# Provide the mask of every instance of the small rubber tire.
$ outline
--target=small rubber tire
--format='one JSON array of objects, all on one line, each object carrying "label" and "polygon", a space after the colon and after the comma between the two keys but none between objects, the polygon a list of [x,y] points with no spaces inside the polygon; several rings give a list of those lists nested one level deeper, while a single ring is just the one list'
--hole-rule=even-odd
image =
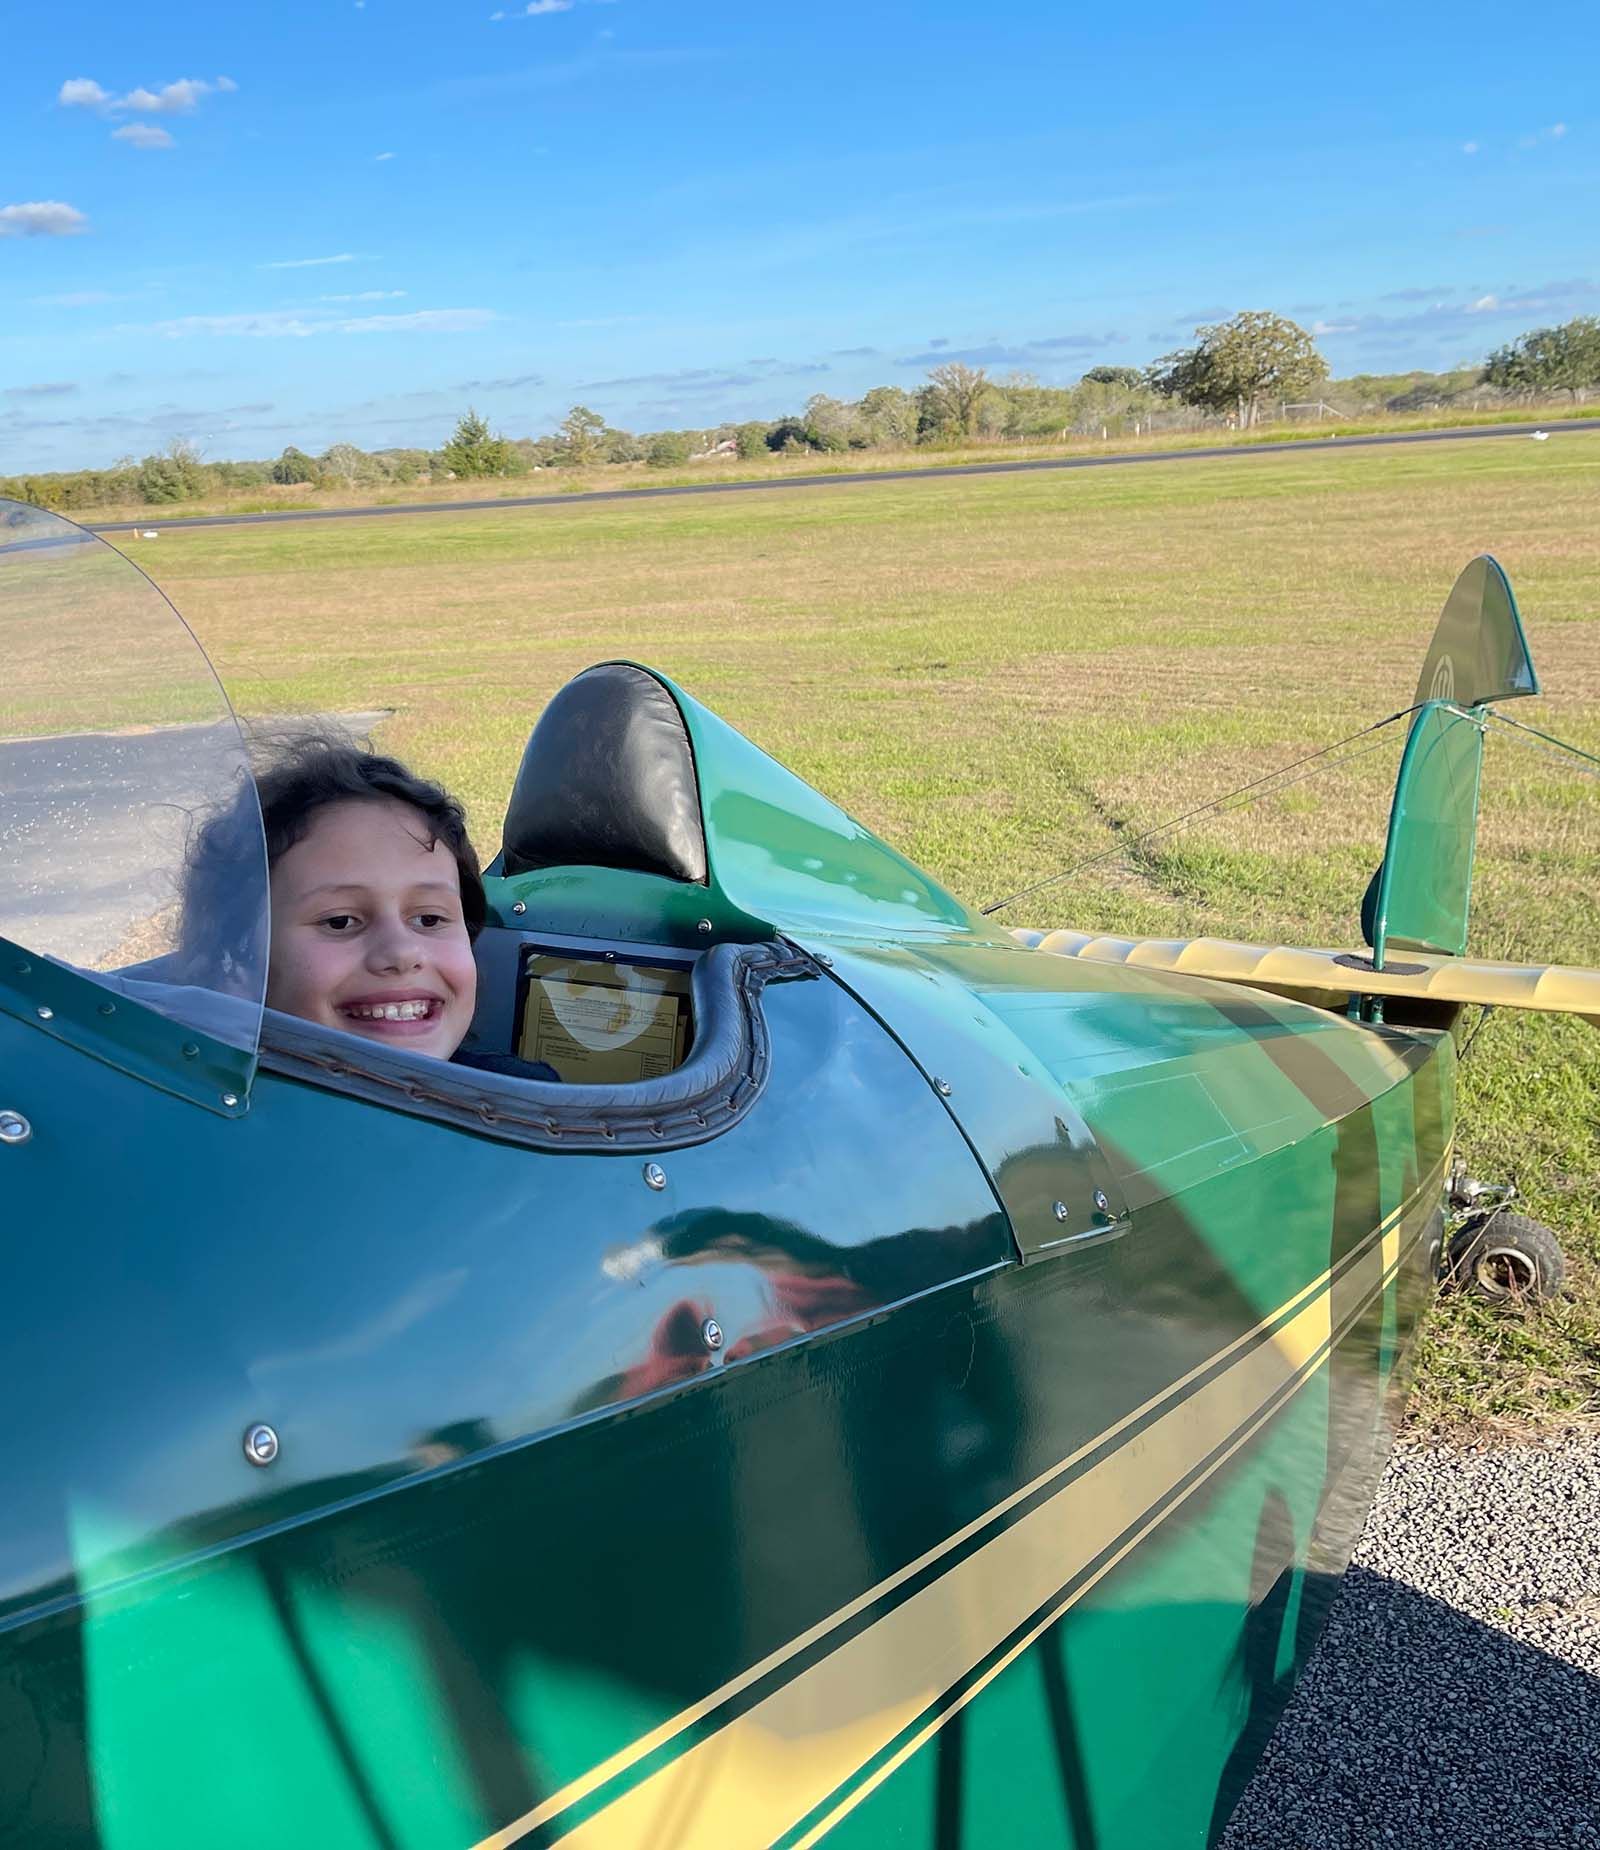
[{"label": "small rubber tire", "polygon": [[1480,1298],[1503,1305],[1545,1302],[1559,1294],[1567,1268],[1557,1237],[1551,1229],[1527,1216],[1501,1211],[1450,1244],[1447,1263],[1456,1285]]}]

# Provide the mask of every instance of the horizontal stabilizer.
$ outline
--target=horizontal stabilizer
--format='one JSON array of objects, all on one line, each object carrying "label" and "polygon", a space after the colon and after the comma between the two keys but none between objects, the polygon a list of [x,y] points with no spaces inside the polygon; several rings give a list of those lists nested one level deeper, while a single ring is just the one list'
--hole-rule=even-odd
[{"label": "horizontal stabilizer", "polygon": [[1021,942],[1044,952],[1259,987],[1329,1008],[1354,995],[1404,997],[1457,1005],[1476,1005],[1575,1014],[1600,1027],[1600,970],[1558,966],[1527,966],[1409,952],[1380,972],[1367,959],[1336,951],[1248,945],[1220,939],[1130,939],[1066,930],[1047,932],[1019,930],[1012,934]]}]

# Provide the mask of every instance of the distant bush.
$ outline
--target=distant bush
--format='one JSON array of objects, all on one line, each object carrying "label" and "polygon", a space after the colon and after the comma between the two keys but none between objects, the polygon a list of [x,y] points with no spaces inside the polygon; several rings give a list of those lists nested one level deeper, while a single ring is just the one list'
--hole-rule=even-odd
[{"label": "distant bush", "polygon": [[318,466],[313,459],[295,446],[287,446],[271,467],[271,478],[274,483],[281,485],[314,484],[321,478]]},{"label": "distant bush", "polygon": [[687,463],[690,456],[690,442],[687,434],[679,432],[663,432],[652,438],[645,449],[644,460],[647,466],[655,468],[665,468],[677,466]]}]

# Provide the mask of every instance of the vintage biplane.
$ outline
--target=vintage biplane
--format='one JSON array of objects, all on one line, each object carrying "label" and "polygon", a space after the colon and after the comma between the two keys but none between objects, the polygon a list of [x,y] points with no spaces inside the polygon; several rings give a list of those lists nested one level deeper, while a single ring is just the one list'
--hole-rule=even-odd
[{"label": "vintage biplane", "polygon": [[268,888],[260,828],[243,829],[217,918],[172,925],[189,830],[245,787],[249,755],[205,658],[163,597],[122,555],[60,518],[0,503],[0,1187],[8,1283],[0,1313],[0,1844],[53,1850],[466,1850],[801,1846],[1204,1846],[1219,1835],[1314,1639],[1383,1463],[1450,1212],[1456,1016],[1472,1002],[1600,1013],[1600,974],[1479,966],[1462,957],[1486,703],[1537,691],[1509,589],[1492,561],[1475,561],[1450,596],[1419,690],[1370,917],[1368,953],[1019,935],[995,927],[657,673],[615,661],[579,674],[544,710],[515,780],[481,940],[477,1048],[554,1065],[561,1084],[408,1055],[265,1007]]}]

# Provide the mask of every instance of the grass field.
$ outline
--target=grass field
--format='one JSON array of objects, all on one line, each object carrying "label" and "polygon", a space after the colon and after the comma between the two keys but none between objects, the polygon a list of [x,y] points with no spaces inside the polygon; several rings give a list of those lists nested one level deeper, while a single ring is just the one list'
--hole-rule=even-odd
[{"label": "grass field", "polygon": [[[1440,602],[1470,555],[1492,550],[1511,573],[1548,696],[1525,716],[1595,752],[1600,736],[1600,440],[1577,436],[1539,445],[1515,441],[1252,458],[1113,471],[884,484],[856,494],[790,493],[181,533],[126,548],[171,594],[209,649],[240,710],[253,715],[394,708],[379,742],[446,780],[468,801],[480,846],[491,851],[524,738],[548,695],[581,666],[620,654],[663,669],[969,899],[981,903],[1032,883],[1408,704]],[[1578,1022],[1500,1015],[1491,1021],[1463,1070],[1461,1144],[1478,1175],[1518,1178],[1532,1212],[1559,1227],[1574,1265],[1568,1297],[1538,1314],[1499,1316],[1456,1298],[1432,1319],[1415,1413],[1419,1423],[1552,1426],[1600,1412],[1600,1036]],[[1391,747],[1118,861],[1102,861],[1012,909],[1007,922],[1352,944],[1360,895],[1379,852],[1399,738]],[[1600,966],[1600,787],[1535,754],[1496,744],[1489,753],[1473,951]]]},{"label": "grass field", "polygon": [[1454,409],[1320,421],[1266,422],[1246,431],[1210,424],[1143,434],[1072,435],[1062,439],[978,441],[830,453],[804,451],[764,455],[756,458],[717,457],[662,471],[639,463],[578,468],[556,465],[514,477],[447,480],[441,482],[264,486],[216,490],[197,501],[174,504],[127,503],[95,508],[77,516],[90,524],[136,520],[157,525],[210,515],[397,505],[447,506],[459,502],[748,481],[779,481],[791,477],[855,474],[1121,454],[1143,455],[1198,448],[1229,447],[1247,450],[1258,445],[1364,435],[1545,422],[1556,430],[1571,419],[1594,421],[1588,408],[1561,403],[1477,411]]}]

